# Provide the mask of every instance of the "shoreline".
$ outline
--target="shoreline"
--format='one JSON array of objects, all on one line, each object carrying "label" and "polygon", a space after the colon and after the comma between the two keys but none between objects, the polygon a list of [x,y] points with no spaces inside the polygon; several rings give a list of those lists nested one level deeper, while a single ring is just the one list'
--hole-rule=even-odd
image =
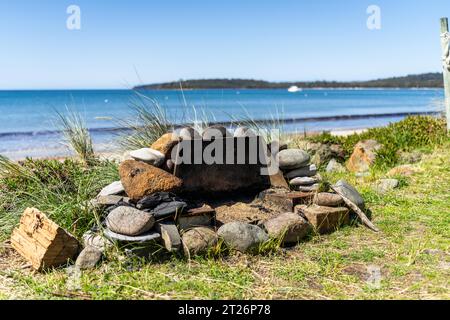
[{"label": "shoreline", "polygon": [[[366,119],[379,119],[395,117],[402,117],[422,115],[436,116],[440,113],[436,111],[422,112],[403,112],[391,113],[369,114],[341,115],[317,117],[307,117],[287,118],[281,119],[276,121],[283,125],[288,125],[306,123],[315,122],[346,121]],[[11,137],[42,136],[49,135],[55,135],[63,133],[59,130],[44,130],[46,131],[8,132],[0,133],[0,138]],[[91,133],[113,133],[130,131],[130,129],[125,127],[105,127],[101,128],[90,128],[87,130]],[[233,126],[240,121],[213,121],[208,124],[211,125]],[[252,121],[252,123],[261,125],[273,123],[275,120],[269,119],[257,119]],[[173,128],[177,129],[193,125],[186,123],[180,124],[172,124]]]}]

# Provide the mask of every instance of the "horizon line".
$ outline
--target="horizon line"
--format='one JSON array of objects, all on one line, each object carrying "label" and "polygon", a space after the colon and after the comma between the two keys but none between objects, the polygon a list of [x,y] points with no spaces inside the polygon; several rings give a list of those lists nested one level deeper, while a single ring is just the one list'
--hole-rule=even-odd
[{"label": "horizon line", "polygon": [[[232,77],[221,77],[197,78],[183,79],[161,82],[155,82],[140,84],[136,84],[130,88],[108,87],[89,87],[85,88],[81,87],[77,88],[70,87],[58,88],[26,88],[4,89],[0,88],[0,92],[9,91],[73,91],[104,90],[134,90],[138,87],[174,83],[178,82],[210,80],[236,80],[257,81],[261,81],[269,83],[311,83],[322,82],[343,84],[350,83],[360,83],[390,79],[429,74],[443,74],[439,71],[429,71],[431,72],[413,73],[393,76],[373,78],[366,80],[349,80],[345,81],[335,80],[327,80],[323,79],[319,80],[296,80],[290,81],[286,80],[276,81],[252,78]],[[222,88],[225,89],[239,89],[244,90],[248,88]],[[156,90],[180,90],[178,89],[153,89]],[[211,88],[211,90],[218,89],[223,89],[221,88]],[[307,89],[320,88],[320,87],[307,88]],[[387,87],[386,89],[393,88],[391,87]],[[205,91],[209,89],[201,89]],[[383,88],[381,87],[373,87],[376,88]],[[339,86],[334,88],[340,88]],[[435,88],[434,86],[429,88]],[[369,89],[370,87],[364,88]]]}]

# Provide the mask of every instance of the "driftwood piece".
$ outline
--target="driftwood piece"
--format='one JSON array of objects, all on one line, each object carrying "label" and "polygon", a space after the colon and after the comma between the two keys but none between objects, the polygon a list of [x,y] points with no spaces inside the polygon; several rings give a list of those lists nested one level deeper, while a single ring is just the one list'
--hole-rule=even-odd
[{"label": "driftwood piece", "polygon": [[346,205],[350,207],[359,217],[365,226],[374,231],[375,232],[379,232],[380,230],[373,224],[362,210],[354,203],[349,199],[341,192],[332,186],[331,187],[333,191],[334,191],[342,197]]},{"label": "driftwood piece", "polygon": [[55,267],[67,263],[68,260],[73,259],[78,252],[79,242],[74,237],[48,218],[45,214],[34,208],[27,208],[21,217],[19,226],[14,230],[11,236],[11,243],[13,248],[27,260],[29,261],[34,269],[40,271],[46,268]]}]

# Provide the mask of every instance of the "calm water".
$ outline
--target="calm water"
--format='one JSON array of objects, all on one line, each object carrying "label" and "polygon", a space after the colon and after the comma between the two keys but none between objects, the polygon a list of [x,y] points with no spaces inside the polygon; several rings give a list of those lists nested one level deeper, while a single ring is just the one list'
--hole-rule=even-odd
[{"label": "calm water", "polygon": [[[145,91],[145,95],[156,100],[165,107],[173,122],[182,123],[204,118],[201,114],[206,114],[210,120],[227,121],[248,115],[255,119],[280,118],[294,118],[323,117],[341,115],[358,115],[436,111],[443,98],[443,90],[306,90],[296,93],[289,93],[285,90],[197,90],[181,92],[177,91]],[[63,113],[68,109],[78,111],[84,118],[92,132],[96,148],[100,151],[111,150],[117,133],[109,129],[118,127],[118,119],[134,119],[130,106],[143,100],[135,92],[128,90],[89,90],[85,91],[0,91],[0,154],[16,159],[28,156],[57,156],[67,154],[67,149],[60,144],[61,138],[55,127],[55,109]],[[344,120],[336,121],[316,121],[310,122],[298,121],[284,127],[290,131],[307,131],[360,128],[384,125],[403,117],[392,117]]]}]

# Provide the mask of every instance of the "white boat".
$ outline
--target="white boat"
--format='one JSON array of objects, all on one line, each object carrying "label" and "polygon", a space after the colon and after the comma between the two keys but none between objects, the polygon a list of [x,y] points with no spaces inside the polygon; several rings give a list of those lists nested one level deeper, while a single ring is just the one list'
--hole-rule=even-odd
[{"label": "white boat", "polygon": [[288,92],[292,93],[301,92],[302,90],[302,89],[296,86],[290,86],[292,87],[288,88]]}]

